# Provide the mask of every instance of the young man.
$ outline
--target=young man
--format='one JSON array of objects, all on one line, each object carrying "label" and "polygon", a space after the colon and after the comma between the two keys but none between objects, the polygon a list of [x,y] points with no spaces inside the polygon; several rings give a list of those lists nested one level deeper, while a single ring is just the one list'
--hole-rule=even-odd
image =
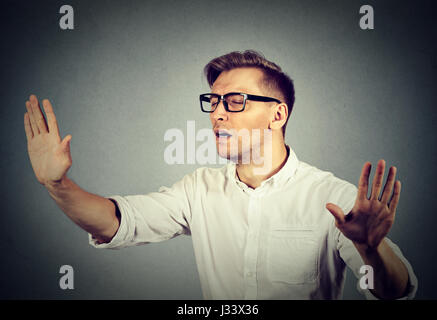
[{"label": "young man", "polygon": [[[369,197],[367,196],[371,163],[364,163],[358,187],[298,160],[297,156],[284,141],[285,127],[294,103],[294,90],[292,81],[279,67],[254,51],[230,53],[212,60],[204,69],[212,92],[200,96],[202,111],[209,113],[216,140],[219,156],[234,160],[220,169],[200,168],[177,182],[170,188],[162,187],[159,191],[144,195],[102,197],[86,192],[68,178],[66,174],[72,163],[69,147],[71,136],[67,136],[61,141],[55,116],[49,100],[42,101],[47,120],[43,116],[35,95],[26,102],[27,112],[24,119],[30,159],[38,181],[48,189],[50,195],[71,219],[90,234],[90,244],[98,248],[118,248],[166,240],[181,234],[191,235],[203,293],[205,299],[339,299],[342,294],[346,264],[359,278],[361,266],[367,265],[372,267],[374,279],[363,291],[367,298],[413,298],[417,287],[417,280],[410,265],[397,246],[385,237],[393,223],[401,187],[400,182],[395,180],[396,168],[391,166],[381,195],[385,165],[383,159],[378,162]],[[249,135],[252,143],[244,144],[242,130]],[[253,139],[256,132],[261,139]],[[257,153],[259,157],[246,157]]]}]

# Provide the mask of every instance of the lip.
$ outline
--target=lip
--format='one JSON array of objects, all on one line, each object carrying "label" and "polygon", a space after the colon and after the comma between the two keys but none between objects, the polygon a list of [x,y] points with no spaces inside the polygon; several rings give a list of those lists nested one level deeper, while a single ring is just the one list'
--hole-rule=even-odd
[{"label": "lip", "polygon": [[215,132],[216,139],[223,138],[221,139],[226,138],[226,139],[232,136],[232,135],[228,130],[224,129],[217,128],[219,129],[214,129],[214,134]]},{"label": "lip", "polygon": [[231,136],[217,136],[216,134],[216,142],[225,142],[231,138]]}]

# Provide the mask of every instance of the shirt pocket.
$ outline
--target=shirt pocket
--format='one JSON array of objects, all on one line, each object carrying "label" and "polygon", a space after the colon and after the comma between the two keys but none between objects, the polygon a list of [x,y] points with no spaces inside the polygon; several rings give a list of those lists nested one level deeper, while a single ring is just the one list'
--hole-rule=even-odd
[{"label": "shirt pocket", "polygon": [[284,282],[290,284],[297,284],[314,283],[318,277],[319,246],[316,238],[314,229],[310,228],[276,228],[269,232],[268,241],[268,249],[267,273],[270,280],[276,282]]}]

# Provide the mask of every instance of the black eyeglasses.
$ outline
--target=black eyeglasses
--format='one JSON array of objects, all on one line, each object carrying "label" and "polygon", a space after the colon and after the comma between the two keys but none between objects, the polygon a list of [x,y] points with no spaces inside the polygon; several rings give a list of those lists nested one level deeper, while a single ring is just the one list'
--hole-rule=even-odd
[{"label": "black eyeglasses", "polygon": [[204,112],[210,113],[214,112],[221,100],[222,101],[226,111],[231,112],[242,112],[245,108],[247,100],[259,101],[264,102],[274,102],[281,103],[281,101],[277,99],[269,97],[248,94],[242,93],[232,92],[224,95],[220,95],[212,93],[200,94],[200,100],[201,110]]}]

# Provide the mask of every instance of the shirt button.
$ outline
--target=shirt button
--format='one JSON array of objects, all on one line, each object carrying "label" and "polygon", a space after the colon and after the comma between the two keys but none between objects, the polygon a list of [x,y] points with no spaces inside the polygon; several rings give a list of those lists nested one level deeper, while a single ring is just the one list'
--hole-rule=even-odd
[{"label": "shirt button", "polygon": [[252,277],[253,275],[253,273],[252,272],[248,272],[247,275],[248,277]]}]

